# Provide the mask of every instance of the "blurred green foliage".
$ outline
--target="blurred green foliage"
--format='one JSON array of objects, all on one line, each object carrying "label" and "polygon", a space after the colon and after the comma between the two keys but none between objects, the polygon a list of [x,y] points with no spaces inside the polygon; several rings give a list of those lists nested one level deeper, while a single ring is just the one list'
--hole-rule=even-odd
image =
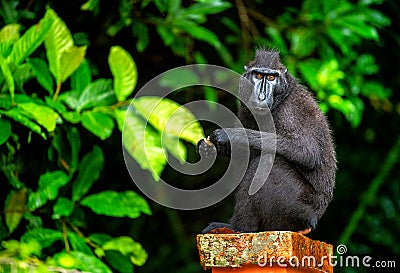
[{"label": "blurred green foliage", "polygon": [[[124,142],[126,149],[142,167],[151,171],[155,179],[158,179],[166,163],[165,152],[162,147],[160,132],[164,131],[166,137],[176,139],[182,145],[180,138],[193,143],[204,136],[199,124],[184,106],[174,117],[165,113],[174,113],[180,105],[158,97],[144,97],[133,100],[128,100],[137,83],[137,69],[131,55],[119,46],[111,47],[108,61],[114,80],[100,78],[92,81],[92,72],[85,56],[87,46],[75,46],[72,35],[63,20],[51,9],[47,9],[43,19],[20,35],[20,24],[9,24],[0,29],[0,60],[1,70],[0,81],[2,85],[0,98],[1,162],[1,171],[6,179],[2,187],[6,189],[4,207],[4,227],[1,221],[0,239],[4,239],[0,255],[5,263],[14,259],[20,262],[15,269],[20,271],[38,266],[40,272],[51,272],[51,266],[77,269],[90,272],[112,272],[110,267],[123,272],[132,272],[134,265],[142,266],[147,258],[147,253],[140,244],[128,236],[113,237],[103,233],[85,234],[80,230],[86,226],[84,206],[98,215],[117,217],[139,218],[141,214],[151,215],[151,211],[145,199],[132,190],[121,192],[107,190],[87,195],[93,185],[100,177],[105,161],[103,150],[93,142],[89,145],[92,149],[81,157],[82,127],[104,142],[114,133],[114,118],[123,132],[125,117],[129,130],[124,130]],[[47,152],[47,159],[41,168],[44,172],[39,171],[34,174],[37,178],[22,179],[19,175],[24,166],[16,166],[17,156],[26,152],[27,146],[37,143],[43,145],[41,152]],[[47,60],[31,56],[42,43]],[[177,153],[167,145],[174,155],[182,161],[186,160],[186,150],[182,149]],[[176,122],[165,131],[165,118],[171,117],[185,122]],[[162,127],[145,127],[145,119]],[[25,85],[30,79],[35,79],[38,86]],[[20,227],[24,219],[29,223],[25,228]],[[36,140],[32,133],[39,135],[42,140]],[[65,84],[68,80],[70,86],[66,91]],[[128,106],[131,102],[134,110],[130,111]],[[59,241],[64,243],[59,246],[53,246]],[[147,156],[157,160],[144,160]],[[129,262],[120,264],[121,259]],[[191,123],[185,130],[186,122]],[[15,234],[19,227],[20,235]],[[164,111],[161,116],[158,111]],[[150,142],[146,138],[155,140]],[[27,127],[21,130],[20,126]]]},{"label": "blurred green foliage", "polygon": [[[397,28],[400,23],[400,5],[394,0],[265,1],[261,0],[241,1],[206,0],[190,1],[171,0],[117,1],[33,1],[11,0],[1,2],[0,59],[1,68],[0,119],[1,182],[4,207],[0,219],[0,237],[3,241],[0,256],[35,265],[45,271],[47,265],[76,268],[79,260],[89,267],[80,270],[107,272],[105,268],[120,272],[133,272],[133,266],[145,264],[134,271],[144,272],[200,272],[193,236],[209,221],[228,219],[232,210],[230,199],[214,207],[196,212],[178,212],[150,203],[151,213],[146,201],[132,190],[121,154],[121,142],[130,143],[136,139],[138,150],[124,146],[141,167],[150,171],[156,181],[160,176],[169,181],[179,181],[178,186],[197,184],[204,187],[214,174],[194,178],[177,174],[165,164],[165,151],[160,142],[160,128],[156,126],[166,117],[159,114],[175,108],[177,104],[203,98],[222,103],[235,110],[235,99],[209,87],[200,94],[191,89],[173,95],[156,110],[158,98],[144,98],[136,103],[136,114],[130,116],[123,141],[120,134],[132,91],[167,69],[189,63],[209,63],[222,65],[241,73],[244,65],[251,59],[255,47],[265,46],[278,49],[288,70],[314,91],[322,109],[328,116],[336,140],[339,165],[335,197],[319,227],[311,236],[334,244],[345,243],[351,255],[368,255],[380,260],[389,260],[399,256],[400,202],[399,142],[400,84],[400,70],[396,67],[400,60],[400,35]],[[185,145],[200,137],[200,133],[187,139],[181,139],[178,146],[167,148],[168,152],[180,161],[197,159],[192,145]],[[149,162],[142,161],[144,145],[152,145],[154,152]],[[155,111],[151,117],[157,120],[144,130],[149,102]],[[335,272],[376,272],[366,268],[335,268]],[[117,200],[136,200],[115,206],[110,210],[104,203]],[[208,134],[214,127],[204,123],[205,130]],[[49,22],[61,16],[55,21],[56,31]],[[150,217],[138,217],[140,213],[154,215]],[[188,111],[182,116],[193,119]]]}]

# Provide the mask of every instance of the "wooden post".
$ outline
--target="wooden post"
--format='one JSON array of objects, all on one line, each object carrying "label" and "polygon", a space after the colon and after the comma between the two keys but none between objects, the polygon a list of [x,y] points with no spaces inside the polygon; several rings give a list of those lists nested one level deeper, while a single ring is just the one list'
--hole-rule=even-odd
[{"label": "wooden post", "polygon": [[296,232],[282,231],[269,231],[271,232],[224,234],[205,234],[197,235],[197,245],[200,257],[200,263],[204,269],[211,268],[213,273],[226,273],[230,272],[241,273],[310,273],[314,272],[333,273],[333,268],[330,262],[330,258],[333,254],[333,246],[319,241],[312,240],[303,235]]}]

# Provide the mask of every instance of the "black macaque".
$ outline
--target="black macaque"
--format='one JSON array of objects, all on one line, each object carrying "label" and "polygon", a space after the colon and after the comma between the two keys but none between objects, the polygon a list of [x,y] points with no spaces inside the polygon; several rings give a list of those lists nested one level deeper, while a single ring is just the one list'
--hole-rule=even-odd
[{"label": "black macaque", "polygon": [[[312,94],[293,77],[281,63],[278,52],[265,49],[257,49],[254,61],[250,62],[240,80],[239,85],[239,97],[241,101],[238,116],[244,128],[225,128],[216,130],[206,139],[198,141],[198,150],[202,158],[215,152],[220,156],[231,156],[231,149],[236,148],[250,149],[250,160],[246,171],[235,193],[235,206],[233,215],[229,223],[212,222],[202,232],[207,233],[217,228],[228,228],[237,232],[255,232],[273,230],[286,230],[307,233],[316,227],[317,223],[325,211],[332,198],[335,181],[336,165],[336,156],[330,130],[327,121]],[[272,115],[276,133],[276,152],[271,171],[265,170],[265,184],[253,195],[249,195],[249,188],[258,167],[262,172],[265,166],[259,165],[261,150],[268,149],[270,133],[260,130],[256,120],[261,120],[269,111]]]}]

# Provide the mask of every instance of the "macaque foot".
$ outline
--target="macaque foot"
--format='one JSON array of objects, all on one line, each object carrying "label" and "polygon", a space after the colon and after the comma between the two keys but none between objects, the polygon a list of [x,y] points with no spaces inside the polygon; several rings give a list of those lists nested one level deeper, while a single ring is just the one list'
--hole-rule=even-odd
[{"label": "macaque foot", "polygon": [[312,229],[310,228],[300,231],[297,232],[304,235],[310,233]]},{"label": "macaque foot", "polygon": [[[218,222],[210,222],[207,227],[202,230],[203,235],[204,234],[209,233],[216,233],[211,231],[219,229],[224,229],[224,230],[228,229],[232,231],[232,233],[236,233],[235,232],[233,229],[231,224]],[[227,233],[226,231],[225,233]]]}]

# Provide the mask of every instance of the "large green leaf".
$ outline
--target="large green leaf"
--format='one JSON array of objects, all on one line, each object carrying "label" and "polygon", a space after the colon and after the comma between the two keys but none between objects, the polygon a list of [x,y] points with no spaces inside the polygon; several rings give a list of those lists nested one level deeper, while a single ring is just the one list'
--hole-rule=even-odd
[{"label": "large green leaf", "polygon": [[204,133],[200,124],[192,113],[186,108],[171,100],[158,97],[141,97],[132,101],[132,104],[142,117],[158,130],[169,135],[175,136],[190,142],[196,145],[199,139],[204,138]]},{"label": "large green leaf", "polygon": [[89,84],[88,84],[81,94],[78,101],[78,107],[76,108],[78,112],[86,108],[91,108],[97,106],[107,106],[115,103],[115,95],[111,88],[111,80],[105,79],[99,79]]},{"label": "large green leaf", "polygon": [[130,54],[122,48],[118,46],[111,47],[110,53],[108,59],[110,69],[114,77],[114,91],[117,97],[118,101],[124,101],[133,91],[136,85],[138,74],[137,76],[137,72],[136,65],[132,58]]},{"label": "large green leaf", "polygon": [[86,194],[93,184],[99,177],[104,163],[104,157],[102,151],[98,146],[94,146],[92,150],[87,154],[83,158],[79,165],[79,172],[77,177],[72,186],[72,201],[78,201]]},{"label": "large green leaf", "polygon": [[55,78],[57,83],[60,83],[61,76],[59,71],[60,69],[60,60],[62,52],[74,45],[73,39],[71,34],[64,22],[61,20],[53,10],[49,9],[47,12],[53,19],[53,24],[49,34],[46,38],[45,41],[46,52],[49,64],[50,70]]},{"label": "large green leaf", "polygon": [[92,209],[95,213],[109,216],[120,217],[124,217],[135,218],[139,217],[142,212],[148,215],[152,215],[150,209],[145,199],[136,193],[132,191],[121,192],[109,191],[102,191],[102,192],[88,196],[81,201],[81,205],[86,206]]},{"label": "large green leaf", "polygon": [[68,254],[75,258],[78,262],[77,266],[75,267],[81,270],[93,273],[112,273],[112,271],[101,261],[97,258],[95,256],[86,254],[82,252],[76,251],[72,251]]},{"label": "large green leaf", "polygon": [[52,108],[42,105],[37,104],[32,102],[29,102],[25,103],[18,103],[18,108],[22,109],[24,111],[29,114],[29,116],[42,126],[48,130],[46,131],[53,132],[56,127],[57,120],[59,116]]},{"label": "large green leaf", "polygon": [[143,248],[140,243],[134,241],[131,237],[125,236],[120,236],[122,237],[115,238],[107,242],[103,245],[103,249],[106,250],[113,250],[118,251],[122,254],[130,257],[132,263],[136,265],[141,266],[146,262],[148,256],[146,252]]},{"label": "large green leaf", "polygon": [[59,231],[51,229],[45,228],[35,228],[30,230],[29,230],[21,237],[21,241],[26,242],[30,241],[31,240],[35,240],[40,243],[40,245],[44,248],[51,246],[52,244],[58,240],[62,240],[62,233]]},{"label": "large green leaf", "polygon": [[16,64],[19,64],[31,54],[43,41],[49,32],[52,27],[53,21],[54,19],[52,15],[52,10],[49,9],[46,13],[43,19],[37,24],[33,26],[26,31],[23,36],[18,39],[14,44],[11,52],[7,59],[8,62]]},{"label": "large green leaf", "polygon": [[42,87],[46,89],[49,93],[51,96],[54,92],[53,85],[53,81],[49,70],[47,65],[44,60],[43,60],[39,58],[29,58],[28,61],[35,75],[37,80]]},{"label": "large green leaf", "polygon": [[4,119],[0,119],[0,145],[4,144],[7,141],[11,134],[11,124],[8,120]]},{"label": "large green leaf", "polygon": [[107,114],[98,112],[89,111],[82,113],[81,121],[83,126],[95,135],[99,137],[100,139],[104,140],[111,136],[112,133],[114,128],[114,122],[111,116]]},{"label": "large green leaf", "polygon": [[84,109],[89,108],[96,106],[107,106],[115,103],[115,95],[111,88],[111,80],[105,79],[100,79],[88,84],[83,91],[73,90],[68,92],[64,92],[60,97],[60,99],[73,109],[77,110],[79,112]]},{"label": "large green leaf", "polygon": [[26,188],[24,188],[18,191],[10,191],[10,192],[7,197],[5,207],[4,205],[5,213],[5,221],[10,233],[12,233],[19,224],[23,216],[26,202],[26,192],[27,192]]},{"label": "large green leaf", "polygon": [[44,174],[40,176],[39,181],[39,186],[36,192],[30,193],[28,200],[28,208],[33,211],[47,203],[47,201],[56,199],[58,192],[59,188],[65,185],[69,182],[70,178],[62,171],[55,171],[49,172]]},{"label": "large green leaf", "polygon": [[64,82],[80,65],[84,59],[87,47],[88,46],[84,46],[78,47],[74,46],[69,48],[68,48],[63,51],[60,58],[60,71],[59,69],[60,77],[60,82]]},{"label": "large green leaf", "polygon": [[126,116],[124,121],[123,132],[123,145],[128,152],[138,163],[142,169],[149,170],[156,181],[158,181],[166,163],[166,158],[164,152],[164,150],[161,145],[161,137],[151,126],[147,126],[144,120],[140,116],[129,110],[119,110],[116,115],[117,120],[120,120],[119,124],[121,123],[121,119],[125,112]]},{"label": "large green leaf", "polygon": [[16,121],[25,126],[34,132],[46,139],[46,136],[42,131],[41,127],[37,124],[27,117],[26,112],[21,109],[17,108],[11,108],[10,110],[6,111],[1,111],[0,109],[0,114],[2,114]]}]

